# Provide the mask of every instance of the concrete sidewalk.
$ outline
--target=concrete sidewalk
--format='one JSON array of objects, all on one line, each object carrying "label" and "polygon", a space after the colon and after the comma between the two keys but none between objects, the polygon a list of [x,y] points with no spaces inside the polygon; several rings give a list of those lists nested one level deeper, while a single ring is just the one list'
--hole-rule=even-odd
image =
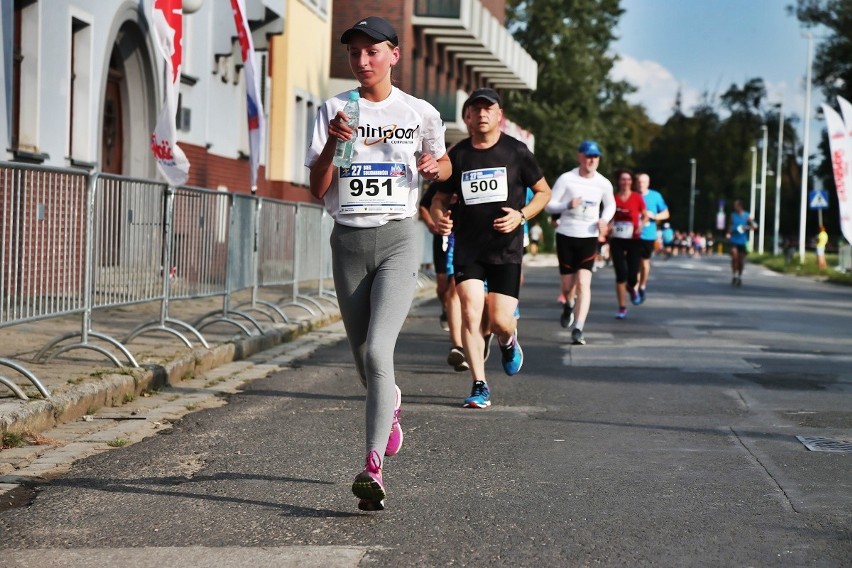
[{"label": "concrete sidewalk", "polygon": [[[46,400],[27,378],[9,367],[0,366],[0,374],[18,385],[31,400],[22,400],[4,385],[0,385],[0,433],[23,433],[32,436],[61,424],[75,421],[100,409],[119,406],[141,395],[167,387],[185,386],[188,380],[235,361],[244,360],[253,354],[290,341],[304,334],[339,320],[339,313],[333,300],[318,300],[324,312],[312,305],[315,314],[293,305],[281,308],[289,320],[288,324],[275,313],[237,308],[241,301],[251,301],[247,290],[242,298],[238,293],[231,299],[231,311],[242,309],[258,322],[263,331],[259,331],[246,319],[233,314],[232,318],[251,330],[248,336],[235,325],[221,322],[204,327],[201,331],[210,348],[204,348],[195,337],[179,327],[170,326],[184,334],[194,346],[189,348],[176,336],[162,330],[139,335],[125,345],[140,365],[134,369],[120,350],[99,338],[90,336],[87,344],[107,348],[126,366],[119,368],[104,354],[92,348],[71,349],[44,363],[33,362],[35,356],[52,341],[67,333],[80,333],[82,327],[80,315],[48,319],[0,329],[0,356],[21,365],[34,374],[51,394]],[[161,304],[154,302],[99,310],[92,314],[92,332],[105,334],[122,342],[138,325],[147,322],[159,323]],[[223,299],[218,297],[170,302],[169,317],[191,323],[213,310],[222,311]],[[259,299],[282,306],[288,302],[284,291],[264,289]],[[81,341],[80,335],[59,344],[52,350]],[[426,286],[417,293],[433,297],[433,287]]]}]

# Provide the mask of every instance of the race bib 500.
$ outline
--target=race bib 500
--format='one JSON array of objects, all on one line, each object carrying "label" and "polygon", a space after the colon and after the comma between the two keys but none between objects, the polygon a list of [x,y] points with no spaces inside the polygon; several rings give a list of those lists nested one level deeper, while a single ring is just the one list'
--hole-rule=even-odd
[{"label": "race bib 500", "polygon": [[496,202],[505,202],[508,198],[508,179],[506,167],[499,167],[467,171],[463,171],[461,177],[461,184],[462,194],[466,205],[472,205]]}]

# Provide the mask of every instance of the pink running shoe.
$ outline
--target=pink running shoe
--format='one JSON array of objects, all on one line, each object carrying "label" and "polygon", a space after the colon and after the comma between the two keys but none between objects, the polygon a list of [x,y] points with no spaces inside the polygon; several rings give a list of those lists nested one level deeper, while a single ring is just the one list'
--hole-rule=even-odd
[{"label": "pink running shoe", "polygon": [[396,401],[391,430],[385,452],[385,456],[393,456],[397,454],[402,447],[403,439],[403,432],[400,424],[399,417],[401,410],[401,392],[398,386],[395,385],[396,395]]},{"label": "pink running shoe", "polygon": [[355,477],[352,487],[352,491],[355,496],[359,498],[358,509],[366,511],[378,511],[384,509],[384,501],[386,494],[382,479],[381,466],[381,459],[378,453],[374,449],[367,456],[364,470]]}]

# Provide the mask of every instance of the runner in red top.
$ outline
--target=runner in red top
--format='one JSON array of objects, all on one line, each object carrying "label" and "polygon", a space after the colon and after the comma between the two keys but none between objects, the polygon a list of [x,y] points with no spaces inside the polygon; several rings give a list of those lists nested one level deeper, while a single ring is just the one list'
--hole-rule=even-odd
[{"label": "runner in red top", "polygon": [[641,263],[641,231],[645,221],[646,209],[644,200],[638,191],[633,191],[634,177],[630,170],[620,169],[616,171],[617,190],[615,195],[616,211],[612,222],[610,248],[616,275],[616,291],[619,307],[616,318],[623,319],[627,316],[626,297],[628,291],[633,305],[638,305],[640,301],[637,288],[639,267]]}]

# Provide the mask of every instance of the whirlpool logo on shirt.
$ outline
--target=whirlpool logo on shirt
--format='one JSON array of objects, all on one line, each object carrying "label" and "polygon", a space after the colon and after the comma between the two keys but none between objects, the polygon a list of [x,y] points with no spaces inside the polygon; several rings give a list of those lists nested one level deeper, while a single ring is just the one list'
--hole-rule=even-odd
[{"label": "whirlpool logo on shirt", "polygon": [[383,143],[394,144],[412,144],[418,137],[420,124],[413,128],[408,128],[396,125],[374,126],[367,124],[358,126],[358,135],[364,142],[365,146],[371,146]]}]

